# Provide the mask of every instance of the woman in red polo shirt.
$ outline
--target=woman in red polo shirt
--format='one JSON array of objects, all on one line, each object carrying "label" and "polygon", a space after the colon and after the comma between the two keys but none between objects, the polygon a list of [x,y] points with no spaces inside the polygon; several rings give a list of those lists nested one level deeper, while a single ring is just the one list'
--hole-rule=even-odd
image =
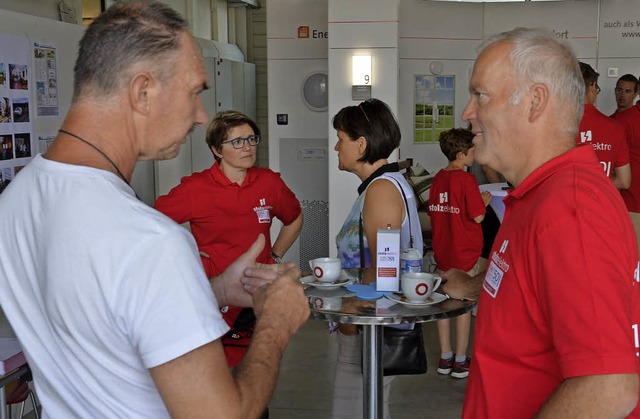
[{"label": "woman in red polo shirt", "polygon": [[[207,170],[182,178],[180,183],[166,195],[159,197],[154,207],[178,223],[189,222],[194,237],[201,253],[201,259],[207,276],[212,277],[222,272],[252,244],[260,233],[266,236],[266,245],[256,261],[262,263],[278,262],[298,236],[302,227],[303,219],[299,201],[276,172],[255,166],[257,147],[260,141],[260,130],[252,119],[238,111],[225,111],[216,115],[207,130],[206,141],[215,158],[213,166]],[[248,347],[255,322],[255,316],[251,308],[221,307],[223,316],[231,328],[222,341],[229,366],[234,367],[239,363]],[[284,223],[273,245],[270,236],[270,229],[274,216]]]}]

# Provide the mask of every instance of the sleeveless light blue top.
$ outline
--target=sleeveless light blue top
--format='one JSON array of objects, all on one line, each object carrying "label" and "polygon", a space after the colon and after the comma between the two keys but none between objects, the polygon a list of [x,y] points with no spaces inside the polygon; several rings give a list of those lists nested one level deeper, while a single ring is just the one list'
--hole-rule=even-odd
[{"label": "sleeveless light blue top", "polygon": [[[336,238],[337,251],[338,251],[337,257],[341,260],[343,268],[360,268],[359,222],[366,195],[366,188],[358,197],[354,203],[350,212]],[[413,191],[402,174],[398,172],[386,172],[372,180],[370,184],[379,179],[386,179],[396,186],[399,192],[401,187],[405,194],[409,210],[409,214],[405,214],[401,227],[401,241],[400,246],[402,251],[410,248],[410,235],[409,222],[407,215],[411,216],[411,230],[413,234],[414,242],[413,247],[423,254],[423,244],[421,227],[419,222],[416,201]],[[366,234],[363,235],[365,263],[365,267],[371,267],[371,258]]]}]

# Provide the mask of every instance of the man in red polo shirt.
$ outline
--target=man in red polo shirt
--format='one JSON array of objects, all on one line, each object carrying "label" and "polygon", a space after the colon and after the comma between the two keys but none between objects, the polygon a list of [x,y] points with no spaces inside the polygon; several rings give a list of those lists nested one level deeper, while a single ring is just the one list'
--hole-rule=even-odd
[{"label": "man in red polo shirt", "polygon": [[579,126],[579,130],[576,140],[577,145],[588,145],[592,146],[605,173],[614,183],[617,188],[622,190],[629,188],[631,181],[631,171],[629,161],[629,152],[625,128],[621,124],[600,112],[594,105],[600,89],[597,83],[599,75],[589,64],[579,62],[580,67],[585,86],[585,98],[584,113]]},{"label": "man in red polo shirt", "polygon": [[[621,191],[622,196],[629,212],[636,234],[638,244],[640,247],[640,102],[623,110],[619,109],[610,117],[622,124],[626,130],[627,134],[630,158],[631,178],[631,183],[629,188]],[[632,86],[627,86],[628,91]],[[626,82],[632,85],[634,82]],[[619,81],[618,86],[623,82]]]},{"label": "man in red polo shirt", "polygon": [[604,174],[591,147],[575,147],[575,138],[583,109],[584,87],[577,60],[569,48],[546,31],[520,28],[491,38],[485,44],[475,64],[470,84],[471,97],[461,117],[472,124],[477,161],[499,171],[515,187],[505,199],[506,213],[492,249],[486,274],[470,277],[461,271],[447,271],[444,291],[455,297],[480,297],[471,366],[464,402],[463,418],[598,417],[639,417],[634,411],[639,393],[638,328],[640,321],[640,284],[637,279],[638,251],[629,216],[617,190]]},{"label": "man in red polo shirt", "polygon": [[631,108],[634,104],[638,94],[638,80],[633,74],[625,74],[618,79],[614,92],[616,101],[617,108],[614,114]]}]

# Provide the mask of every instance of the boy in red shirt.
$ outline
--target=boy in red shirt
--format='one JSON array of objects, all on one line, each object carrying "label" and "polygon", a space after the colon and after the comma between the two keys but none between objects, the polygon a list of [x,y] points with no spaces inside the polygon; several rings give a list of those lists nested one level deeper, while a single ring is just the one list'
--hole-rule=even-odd
[{"label": "boy in red shirt", "polygon": [[[476,178],[464,170],[474,162],[473,134],[469,130],[458,128],[442,132],[439,138],[440,148],[449,161],[447,167],[437,173],[431,185],[428,210],[431,219],[434,256],[439,273],[453,268],[465,271],[472,275],[479,272],[478,261],[480,257],[483,245],[482,229],[480,224],[484,218],[487,206],[492,198],[490,192],[480,193]],[[441,356],[437,371],[441,374],[450,374],[456,378],[467,378],[471,359],[466,356],[469,336],[471,317],[470,312],[456,317],[456,354],[453,354],[450,337],[450,319],[436,321],[441,350]]]}]

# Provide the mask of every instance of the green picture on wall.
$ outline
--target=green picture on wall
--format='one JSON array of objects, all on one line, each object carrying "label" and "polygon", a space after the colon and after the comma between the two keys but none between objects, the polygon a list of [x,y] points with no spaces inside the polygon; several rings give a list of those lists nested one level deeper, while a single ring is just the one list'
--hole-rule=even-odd
[{"label": "green picture on wall", "polygon": [[415,75],[414,116],[414,143],[430,143],[437,142],[439,137],[440,132],[453,128],[455,120],[455,76]]}]

